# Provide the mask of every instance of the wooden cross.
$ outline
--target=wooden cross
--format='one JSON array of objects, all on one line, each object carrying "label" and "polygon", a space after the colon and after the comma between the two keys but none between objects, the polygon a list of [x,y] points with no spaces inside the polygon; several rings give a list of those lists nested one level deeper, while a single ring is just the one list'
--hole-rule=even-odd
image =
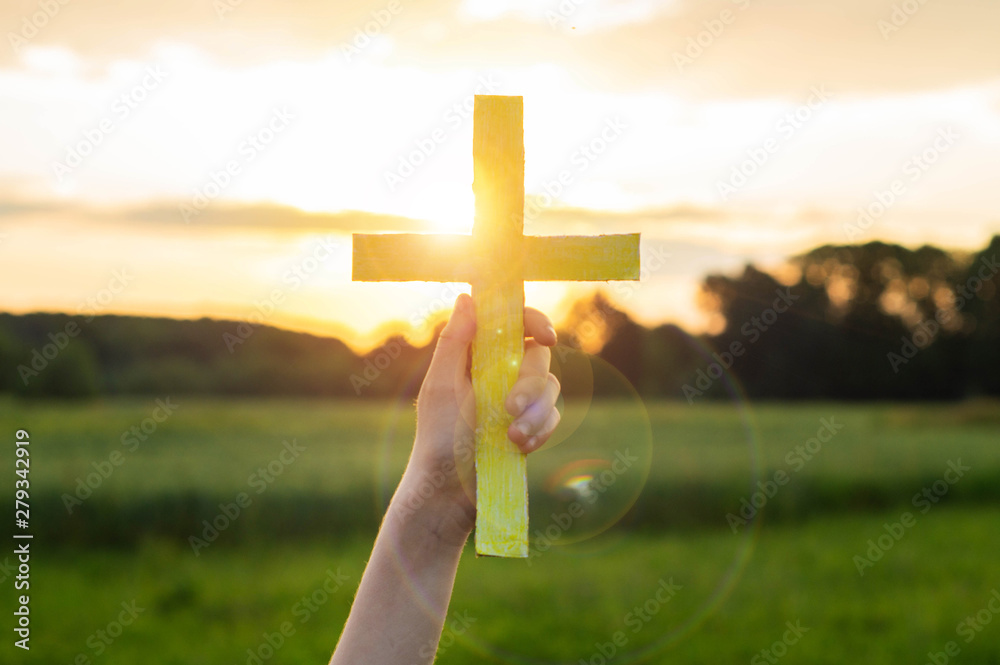
[{"label": "wooden cross", "polygon": [[526,458],[506,436],[512,419],[504,410],[504,400],[517,378],[523,353],[524,335],[523,325],[524,281],[559,281],[635,280],[639,279],[639,235],[524,237],[523,231],[524,183],[523,106],[522,96],[475,96],[473,145],[475,213],[472,235],[353,234],[353,281],[407,281],[470,282],[477,323],[473,345],[471,373],[476,406],[477,519],[475,541],[477,554],[508,557],[528,556],[528,526]]}]

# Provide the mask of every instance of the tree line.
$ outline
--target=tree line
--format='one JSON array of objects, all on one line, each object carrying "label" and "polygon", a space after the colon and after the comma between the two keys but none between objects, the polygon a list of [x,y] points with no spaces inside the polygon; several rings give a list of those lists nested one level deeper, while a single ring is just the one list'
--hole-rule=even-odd
[{"label": "tree line", "polygon": [[[782,270],[772,274],[748,264],[740,275],[706,275],[701,286],[701,302],[717,324],[712,333],[693,335],[674,325],[643,328],[599,293],[576,304],[559,334],[564,345],[586,348],[618,370],[644,397],[665,397],[692,402],[743,394],[755,398],[794,399],[954,399],[978,395],[1000,395],[1000,235],[979,252],[957,253],[930,246],[914,249],[878,242],[856,245],[825,245],[791,258]],[[101,395],[141,395],[320,396],[359,399],[416,396],[437,336],[427,346],[415,347],[395,336],[361,357],[339,340],[261,326],[236,345],[226,343],[238,322],[204,319],[189,321],[157,318],[36,313],[25,315],[0,314],[0,392],[25,397],[83,398]],[[593,391],[600,395],[620,391],[620,386],[595,372]]]}]

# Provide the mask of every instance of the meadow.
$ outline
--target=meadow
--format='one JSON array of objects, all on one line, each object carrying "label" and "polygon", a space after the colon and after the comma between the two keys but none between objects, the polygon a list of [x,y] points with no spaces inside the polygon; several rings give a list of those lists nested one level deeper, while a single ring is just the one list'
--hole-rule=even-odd
[{"label": "meadow", "polygon": [[[1000,663],[1000,620],[988,606],[1000,583],[1000,404],[986,401],[945,404],[646,403],[629,398],[612,401],[569,400],[559,437],[530,459],[532,557],[527,561],[479,559],[466,547],[438,663],[467,663],[794,662],[926,663],[938,651],[951,662]],[[202,399],[171,399],[169,416],[151,399],[80,402],[0,402],[0,432],[28,429],[31,435],[32,569],[32,650],[26,655],[5,639],[2,662],[77,663],[326,663],[339,634],[381,513],[407,457],[414,416],[410,403]],[[564,511],[574,500],[587,507],[582,518],[566,522]],[[13,603],[12,578],[2,572],[5,608]]]}]

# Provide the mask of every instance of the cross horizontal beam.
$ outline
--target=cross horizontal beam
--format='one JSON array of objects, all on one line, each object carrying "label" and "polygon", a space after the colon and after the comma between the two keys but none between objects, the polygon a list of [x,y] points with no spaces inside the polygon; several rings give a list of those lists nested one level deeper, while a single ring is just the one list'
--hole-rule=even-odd
[{"label": "cross horizontal beam", "polygon": [[[473,237],[465,235],[393,234],[353,234],[353,281],[393,281],[472,282],[479,267]],[[521,251],[511,253],[521,257],[519,265],[504,267],[513,275],[518,275],[522,281],[598,281],[639,279],[639,234],[596,236],[523,236]]]},{"label": "cross horizontal beam", "polygon": [[473,136],[473,189],[475,196],[474,223],[471,236],[398,234],[384,235],[355,234],[353,238],[353,280],[361,281],[470,282],[477,325],[471,348],[471,379],[476,407],[476,554],[510,557],[528,556],[528,511],[525,455],[506,437],[512,418],[504,409],[504,402],[517,378],[524,351],[524,281],[598,281],[639,279],[639,235],[524,237],[524,178],[523,99],[517,96],[475,96]]}]

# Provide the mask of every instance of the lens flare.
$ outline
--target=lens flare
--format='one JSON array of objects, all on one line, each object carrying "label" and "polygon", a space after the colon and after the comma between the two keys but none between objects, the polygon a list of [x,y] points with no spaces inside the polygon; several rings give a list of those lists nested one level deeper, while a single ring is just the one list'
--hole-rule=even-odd
[{"label": "lens flare", "polygon": [[[662,412],[689,408],[680,394],[675,402],[656,402],[658,417],[655,427],[638,392],[619,371],[600,359],[561,345],[553,351],[553,369],[563,388],[558,406],[563,418],[550,442],[530,456],[528,464],[530,559],[498,562],[486,558],[463,562],[465,566],[494,567],[481,572],[489,576],[500,573],[494,568],[502,565],[504,583],[516,588],[537,576],[539,567],[561,570],[587,560],[618,560],[633,548],[650,546],[650,533],[637,534],[629,524],[675,507],[658,502],[679,484],[712,477],[714,469],[695,469],[687,480],[684,464],[710,464],[693,452],[707,442],[690,438]],[[658,624],[647,629],[658,638],[617,652],[615,663],[632,663],[650,659],[695,632],[730,596],[751,557],[759,530],[759,514],[731,542],[727,557],[710,579],[690,587],[701,596],[695,605],[686,604],[682,615],[661,611]],[[404,467],[412,444],[414,414],[411,399],[422,377],[412,376],[405,395],[394,401],[381,433],[376,470],[376,508],[382,516]],[[756,424],[741,385],[727,369],[718,379],[730,400],[705,403],[703,407],[720,422],[711,439],[743,443],[747,454],[738,465],[752,490],[760,476],[760,456]],[[594,641],[583,642],[556,660],[516,650],[517,639],[484,638],[496,632],[482,630],[478,622],[453,640],[490,662],[545,665],[588,658]],[[610,565],[603,577],[620,587],[620,597],[615,602],[625,607],[643,600],[659,579],[685,573],[673,567],[656,572],[654,578],[637,580],[633,571]],[[713,350],[696,338],[684,336],[690,353],[711,364]],[[429,616],[433,611],[421,589],[411,582],[409,590]],[[408,570],[405,552],[396,552],[399,571]],[[656,485],[643,494],[652,473],[656,473]],[[719,526],[726,529],[725,515],[719,515]],[[678,547],[675,538],[668,547]]]}]

